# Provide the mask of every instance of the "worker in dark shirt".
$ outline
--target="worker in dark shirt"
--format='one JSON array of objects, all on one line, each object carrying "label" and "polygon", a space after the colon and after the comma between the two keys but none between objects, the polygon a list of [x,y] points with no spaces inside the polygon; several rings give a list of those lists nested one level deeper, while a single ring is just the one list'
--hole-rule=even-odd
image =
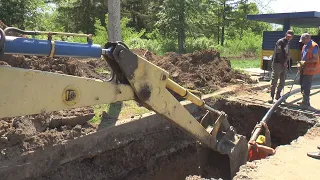
[{"label": "worker in dark shirt", "polygon": [[[289,55],[289,42],[293,37],[294,33],[292,30],[288,30],[286,33],[285,37],[282,38],[277,41],[275,46],[274,51],[272,58],[272,66],[271,87],[270,91],[271,95],[271,99],[267,102],[272,103],[273,103],[274,99],[275,94],[276,95],[276,100],[278,100],[281,96],[281,92],[284,87],[285,83],[285,78],[287,71],[288,64],[287,66],[287,64],[290,58]],[[280,82],[277,88],[277,92],[275,93],[277,84],[279,79],[280,77]]]}]

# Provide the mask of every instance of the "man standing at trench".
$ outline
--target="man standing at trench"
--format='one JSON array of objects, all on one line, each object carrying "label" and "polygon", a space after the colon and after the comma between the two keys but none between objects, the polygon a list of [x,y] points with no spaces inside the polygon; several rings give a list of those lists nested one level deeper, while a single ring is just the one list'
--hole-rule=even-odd
[{"label": "man standing at trench", "polygon": [[277,88],[276,96],[276,100],[278,100],[281,96],[281,92],[284,87],[285,83],[285,78],[287,71],[288,66],[287,64],[290,58],[289,55],[289,42],[293,37],[294,33],[292,30],[288,30],[286,33],[285,37],[282,38],[277,41],[275,46],[274,51],[272,58],[272,70],[270,96],[271,94],[271,98],[268,102],[273,104],[277,84],[280,77],[280,81]]},{"label": "man standing at trench", "polygon": [[[301,60],[298,65],[300,76],[301,94],[302,92],[303,98],[303,99],[301,103],[301,108],[303,109],[307,109],[313,111],[317,110],[311,106],[310,103],[310,94],[312,83],[313,76],[319,73],[320,73],[319,47],[317,43],[312,40],[310,35],[309,33],[305,33],[301,35],[300,40],[304,45],[301,52],[302,55]],[[320,151],[318,152],[308,152],[307,154],[308,156],[313,158],[320,159]],[[320,150],[320,144],[317,148]]]},{"label": "man standing at trench", "polygon": [[313,76],[319,73],[320,73],[319,49],[319,47],[317,43],[312,40],[310,35],[309,33],[305,33],[301,35],[300,40],[304,45],[302,49],[301,54],[302,55],[301,60],[298,65],[300,76],[301,94],[302,92],[303,98],[303,99],[300,105],[302,109],[306,109],[308,110],[315,111],[316,109],[311,106],[310,103],[310,94],[312,83]]}]

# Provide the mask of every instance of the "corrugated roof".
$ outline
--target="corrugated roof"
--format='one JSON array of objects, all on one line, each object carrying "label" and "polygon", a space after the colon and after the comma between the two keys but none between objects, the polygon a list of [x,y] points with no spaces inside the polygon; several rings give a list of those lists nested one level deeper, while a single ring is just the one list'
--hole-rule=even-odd
[{"label": "corrugated roof", "polygon": [[285,21],[285,20],[289,20],[291,26],[299,27],[303,27],[307,28],[316,27],[320,26],[320,12],[314,11],[310,11],[306,12],[301,12],[283,13],[265,14],[247,15],[247,19],[250,20],[262,21],[265,22],[278,24],[283,25]]}]

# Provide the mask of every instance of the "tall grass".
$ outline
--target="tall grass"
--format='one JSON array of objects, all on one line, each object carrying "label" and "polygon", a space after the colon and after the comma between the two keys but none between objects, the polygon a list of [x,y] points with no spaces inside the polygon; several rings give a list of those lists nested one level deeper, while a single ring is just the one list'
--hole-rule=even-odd
[{"label": "tall grass", "polygon": [[260,35],[255,35],[254,33],[250,32],[246,32],[242,38],[238,37],[234,39],[227,39],[224,47],[220,46],[217,47],[220,52],[222,56],[232,57],[233,56],[239,56],[245,54],[253,54],[260,55],[261,53],[262,40],[262,36]]}]

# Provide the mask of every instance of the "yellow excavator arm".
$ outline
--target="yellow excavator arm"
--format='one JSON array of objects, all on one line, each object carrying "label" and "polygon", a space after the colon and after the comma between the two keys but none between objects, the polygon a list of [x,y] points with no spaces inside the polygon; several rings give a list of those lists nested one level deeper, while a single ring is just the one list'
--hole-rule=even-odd
[{"label": "yellow excavator arm", "polygon": [[[230,159],[241,158],[240,164],[235,165],[231,169],[232,173],[236,172],[240,165],[246,163],[247,142],[244,136],[237,135],[233,127],[228,123],[226,114],[210,107],[202,100],[170,79],[170,76],[168,72],[130,51],[126,45],[120,42],[111,43],[107,43],[104,49],[100,49],[91,43],[91,36],[88,36],[88,44],[80,44],[52,41],[52,34],[59,34],[57,33],[48,33],[48,40],[40,40],[5,36],[5,31],[0,30],[1,34],[0,47],[0,51],[5,54],[16,54],[46,56],[46,54],[55,57],[70,56],[70,53],[78,55],[81,57],[99,57],[103,56],[111,68],[114,75],[111,81],[106,82],[98,80],[55,73],[26,69],[3,66],[0,67],[0,81],[1,85],[0,92],[1,96],[0,101],[0,118],[29,115],[87,106],[102,104],[107,104],[120,101],[135,100],[145,107],[155,112],[164,116],[190,134],[203,145],[220,153],[229,155]],[[170,93],[168,89],[173,91],[197,105],[207,110],[207,114],[199,121],[192,116],[182,104]],[[21,33],[32,34],[44,34],[37,32],[30,32],[9,28],[9,30],[16,30]],[[212,119],[213,116],[218,118]]]},{"label": "yellow excavator arm", "polygon": [[[224,113],[211,109],[200,99],[170,79],[168,72],[131,52],[121,44],[117,44],[112,55],[117,63],[119,63],[121,70],[129,83],[123,84],[116,81],[105,82],[98,80],[61,74],[42,71],[2,66],[0,68],[0,82],[2,85],[0,92],[2,97],[0,100],[0,118],[29,115],[88,106],[103,104],[107,104],[120,101],[135,100],[144,106],[158,113],[163,115],[177,124],[185,130],[194,135],[200,141],[210,147],[214,147],[216,142],[215,136],[212,136],[180,103],[168,90],[168,88],[190,100],[198,106],[207,108],[220,116],[225,117]],[[227,124],[226,129],[230,126],[225,119],[223,123]],[[107,55],[106,57],[110,62],[111,60]]]}]

